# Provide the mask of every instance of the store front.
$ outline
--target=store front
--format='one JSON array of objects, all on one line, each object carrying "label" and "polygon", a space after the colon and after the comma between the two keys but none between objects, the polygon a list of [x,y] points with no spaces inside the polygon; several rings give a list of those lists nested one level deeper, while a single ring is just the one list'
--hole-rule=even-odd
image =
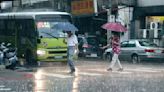
[{"label": "store front", "polygon": [[71,8],[74,20],[74,23],[78,28],[79,29],[78,34],[80,34],[85,35],[83,34],[88,33],[90,35],[99,35],[99,37],[103,37],[101,38],[105,39],[105,41],[101,43],[107,44],[106,43],[106,31],[101,28],[102,25],[107,22],[107,12],[99,13],[100,14],[95,14],[94,8],[94,4],[93,0],[73,0],[71,4],[72,8]]},{"label": "store front", "polygon": [[164,6],[150,6],[148,7],[139,7],[135,9],[134,13],[133,22],[132,21],[133,26],[131,32],[132,30],[131,34],[131,38],[144,38],[149,39],[156,43],[156,44],[160,46],[164,46],[164,41],[163,43],[164,37]]}]

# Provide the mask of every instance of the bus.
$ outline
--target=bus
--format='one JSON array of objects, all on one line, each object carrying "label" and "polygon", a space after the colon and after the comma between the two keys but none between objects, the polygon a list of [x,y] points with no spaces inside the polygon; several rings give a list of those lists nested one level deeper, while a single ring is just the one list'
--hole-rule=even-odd
[{"label": "bus", "polygon": [[65,37],[66,39],[67,34],[61,30],[57,29],[55,29],[54,25],[60,22],[71,22],[72,24],[72,19],[71,14],[67,13],[67,12],[47,11],[22,11],[20,12],[19,12],[0,13],[0,42],[10,43],[14,45],[13,46],[17,48],[17,54],[19,59],[19,63],[25,65],[34,65],[39,63],[37,62],[55,62],[57,61],[62,62],[66,62],[67,60],[67,47]]}]

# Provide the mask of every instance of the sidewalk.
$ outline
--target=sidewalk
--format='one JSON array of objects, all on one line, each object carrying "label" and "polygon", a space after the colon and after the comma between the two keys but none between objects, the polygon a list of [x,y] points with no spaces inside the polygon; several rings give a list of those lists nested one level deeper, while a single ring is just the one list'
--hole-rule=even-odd
[{"label": "sidewalk", "polygon": [[0,66],[0,80],[22,80],[26,79],[33,78],[33,75],[31,73],[27,72],[19,72],[16,70],[11,70],[5,69],[5,67],[4,66]]}]

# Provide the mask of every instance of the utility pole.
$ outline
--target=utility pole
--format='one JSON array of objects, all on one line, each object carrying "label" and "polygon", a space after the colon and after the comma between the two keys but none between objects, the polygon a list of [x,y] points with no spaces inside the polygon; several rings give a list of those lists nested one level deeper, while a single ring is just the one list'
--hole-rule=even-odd
[{"label": "utility pole", "polygon": [[72,10],[71,9],[72,5],[71,7],[72,0],[67,0],[67,10],[68,8],[67,12],[71,12]]},{"label": "utility pole", "polygon": [[[106,8],[107,14],[107,22],[116,22],[117,10],[117,6],[115,2],[114,0],[114,2],[111,0],[110,0],[109,5],[110,6],[107,10]],[[107,31],[107,43],[110,41],[108,41],[111,36],[112,36],[111,31]]]},{"label": "utility pole", "polygon": [[[111,19],[112,21],[111,16],[111,9],[106,9],[107,13],[107,22],[112,22]],[[108,41],[111,36],[111,31],[108,31],[107,29],[107,43],[109,43],[109,41]]]},{"label": "utility pole", "polygon": [[94,6],[94,10],[95,16],[98,16],[98,11],[97,0],[93,0]]}]

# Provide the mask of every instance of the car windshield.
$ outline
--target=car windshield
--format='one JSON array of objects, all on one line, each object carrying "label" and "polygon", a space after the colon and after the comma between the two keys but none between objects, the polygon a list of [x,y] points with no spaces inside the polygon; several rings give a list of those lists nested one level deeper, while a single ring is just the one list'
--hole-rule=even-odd
[{"label": "car windshield", "polygon": [[147,41],[139,41],[139,43],[141,46],[152,47],[156,47],[158,46],[154,43]]}]

